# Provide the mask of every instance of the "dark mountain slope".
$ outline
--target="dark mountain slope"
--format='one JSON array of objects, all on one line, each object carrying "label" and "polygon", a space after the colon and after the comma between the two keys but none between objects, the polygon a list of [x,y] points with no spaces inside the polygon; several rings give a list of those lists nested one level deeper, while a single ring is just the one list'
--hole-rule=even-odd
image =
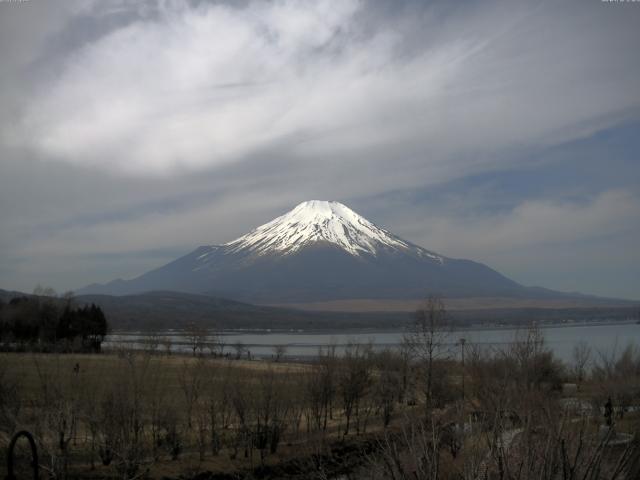
[{"label": "dark mountain slope", "polygon": [[117,280],[104,285],[92,285],[80,290],[81,294],[96,293],[122,295],[157,290],[168,290],[219,296],[256,303],[289,303],[362,298],[381,299],[419,299],[431,293],[449,297],[483,297],[551,298],[569,295],[538,288],[524,287],[485,265],[469,260],[448,258],[408,242],[375,225],[338,202],[311,201],[302,203],[291,211],[231,242],[218,246],[204,246],[170,263],[131,280]]}]

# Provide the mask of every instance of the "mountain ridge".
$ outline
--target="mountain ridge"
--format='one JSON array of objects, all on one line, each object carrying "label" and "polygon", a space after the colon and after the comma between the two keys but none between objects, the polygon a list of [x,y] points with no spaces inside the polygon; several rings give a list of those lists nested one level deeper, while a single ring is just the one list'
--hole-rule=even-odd
[{"label": "mountain ridge", "polygon": [[568,295],[537,287],[525,287],[483,264],[465,259],[452,259],[411,243],[374,224],[339,202],[312,200],[303,202],[284,214],[223,245],[204,245],[175,260],[130,280],[115,280],[103,285],[92,285],[79,290],[80,294],[100,293],[114,295],[134,294],[154,290],[171,290],[189,293],[214,295],[251,303],[292,303],[326,301],[360,298],[391,299],[417,299],[432,294],[448,297],[521,297],[544,298]]},{"label": "mountain ridge", "polygon": [[[334,331],[338,329],[375,329],[379,331],[405,328],[413,319],[412,313],[421,306],[419,301],[408,302],[408,308],[374,309],[348,309],[344,304],[336,308],[322,310],[314,309],[297,309],[290,305],[276,306],[255,305],[212,296],[169,291],[152,291],[139,294],[116,296],[98,294],[94,295],[78,295],[72,301],[78,305],[96,304],[102,308],[112,329],[116,331],[155,331],[169,329],[187,329],[193,324],[208,328],[228,330],[241,329],[273,330]],[[472,305],[459,303],[451,299],[445,299],[447,311],[455,323],[460,326],[490,324],[519,325],[534,321],[549,323],[564,322],[569,319],[576,321],[627,321],[638,314],[638,302],[620,302],[616,305],[603,303],[564,305],[536,302],[528,304],[499,304],[488,298],[489,303]],[[0,290],[0,305],[16,297],[32,297],[36,295],[15,291]]]}]

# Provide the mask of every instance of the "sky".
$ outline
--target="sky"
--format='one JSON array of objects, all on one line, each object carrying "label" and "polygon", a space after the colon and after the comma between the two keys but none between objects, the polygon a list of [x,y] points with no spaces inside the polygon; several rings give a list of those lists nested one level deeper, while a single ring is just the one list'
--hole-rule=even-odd
[{"label": "sky", "polygon": [[599,1],[353,1],[122,1],[0,1],[0,289],[31,291],[38,283],[63,291],[118,278],[132,278],[204,245],[225,243],[309,199],[337,200],[399,236],[448,257],[479,260],[522,284],[622,298],[640,298],[640,3]]}]

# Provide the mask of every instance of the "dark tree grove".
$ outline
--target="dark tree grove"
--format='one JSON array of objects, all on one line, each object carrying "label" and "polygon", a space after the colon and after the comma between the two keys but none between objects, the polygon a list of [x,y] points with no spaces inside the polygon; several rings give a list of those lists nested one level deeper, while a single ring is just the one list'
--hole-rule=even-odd
[{"label": "dark tree grove", "polygon": [[108,331],[108,323],[102,309],[94,304],[75,307],[70,301],[51,297],[23,296],[12,298],[8,303],[0,302],[0,341],[5,349],[36,349],[41,350],[54,349],[58,351],[100,351],[101,344]]}]

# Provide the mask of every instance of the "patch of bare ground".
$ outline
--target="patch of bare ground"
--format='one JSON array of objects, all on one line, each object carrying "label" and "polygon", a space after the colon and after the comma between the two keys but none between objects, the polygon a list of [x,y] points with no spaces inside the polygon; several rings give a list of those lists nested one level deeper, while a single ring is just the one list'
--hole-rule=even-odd
[{"label": "patch of bare ground", "polygon": [[[503,297],[469,297],[467,298],[445,298],[444,302],[448,310],[455,310],[512,309],[538,308],[551,309],[587,308],[591,307],[612,308],[629,306],[630,302],[602,299],[582,299],[576,298],[542,299],[513,298]],[[391,300],[369,299],[346,299],[320,302],[293,303],[281,304],[269,304],[268,306],[299,309],[309,311],[346,312],[413,312],[420,307],[421,299]]]}]

